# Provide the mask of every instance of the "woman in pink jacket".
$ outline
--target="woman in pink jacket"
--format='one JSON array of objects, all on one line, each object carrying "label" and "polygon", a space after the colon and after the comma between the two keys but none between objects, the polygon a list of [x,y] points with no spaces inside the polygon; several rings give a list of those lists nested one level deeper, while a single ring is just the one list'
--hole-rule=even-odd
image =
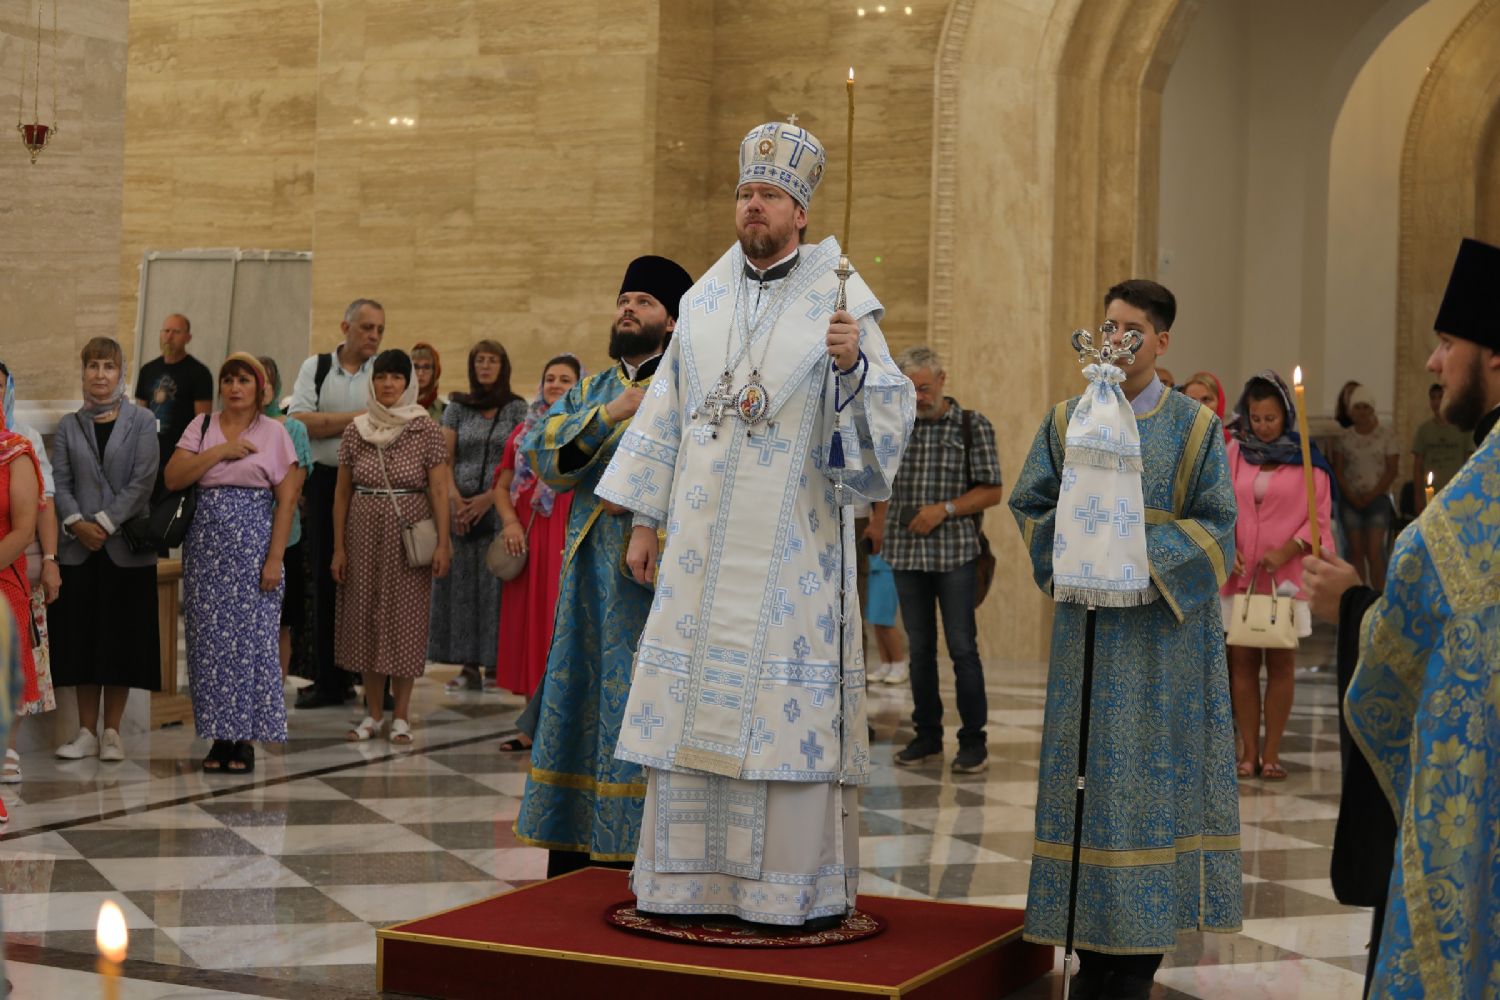
[{"label": "woman in pink jacket", "polygon": [[[1234,568],[1220,592],[1227,624],[1233,595],[1255,590],[1267,594],[1288,583],[1296,589],[1293,605],[1297,635],[1311,634],[1311,620],[1302,583],[1302,556],[1311,549],[1312,532],[1301,465],[1300,437],[1293,429],[1296,411],[1285,383],[1274,371],[1266,370],[1247,381],[1232,420],[1228,457],[1238,507]],[[1228,651],[1233,709],[1242,742],[1236,774],[1243,779],[1258,774],[1266,780],[1285,780],[1287,773],[1279,758],[1280,744],[1293,701],[1295,650],[1265,649],[1230,645]],[[1334,545],[1330,530],[1331,502],[1331,471],[1325,458],[1313,448],[1315,487],[1322,548],[1332,552]],[[1259,682],[1263,654],[1267,678],[1263,700]],[[1262,709],[1265,723],[1264,744],[1260,743]]]}]

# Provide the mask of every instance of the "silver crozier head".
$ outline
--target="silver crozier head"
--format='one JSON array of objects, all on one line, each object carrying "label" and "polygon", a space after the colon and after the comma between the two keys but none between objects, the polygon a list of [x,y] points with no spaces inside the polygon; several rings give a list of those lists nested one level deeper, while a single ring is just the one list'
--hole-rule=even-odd
[{"label": "silver crozier head", "polygon": [[1117,323],[1107,319],[1099,328],[1097,342],[1095,334],[1083,329],[1074,330],[1069,343],[1078,354],[1079,364],[1086,365],[1094,363],[1113,364],[1123,360],[1127,364],[1133,361],[1135,354],[1143,344],[1143,335],[1137,330],[1125,331],[1122,335]]}]

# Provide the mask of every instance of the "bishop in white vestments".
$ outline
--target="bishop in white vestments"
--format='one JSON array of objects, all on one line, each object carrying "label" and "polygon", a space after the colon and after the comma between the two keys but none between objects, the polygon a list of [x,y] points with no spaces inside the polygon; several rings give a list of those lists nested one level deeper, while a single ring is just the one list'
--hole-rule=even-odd
[{"label": "bishop in white vestments", "polygon": [[[857,273],[847,282],[847,309],[837,310],[837,241],[800,245],[808,205],[827,161],[814,135],[793,124],[772,121],[751,131],[741,145],[735,221],[739,239],[683,297],[674,339],[596,494],[636,512],[628,562],[640,577],[655,573],[655,596],[638,650],[616,756],[647,768],[647,795],[632,883],[641,911],[672,914],[728,914],[759,923],[794,925],[841,918],[855,903],[858,869],[857,787],[870,773],[851,503],[887,499],[915,416],[915,390],[891,357],[879,326],[883,308]],[[658,528],[665,528],[665,546],[658,557]]]}]

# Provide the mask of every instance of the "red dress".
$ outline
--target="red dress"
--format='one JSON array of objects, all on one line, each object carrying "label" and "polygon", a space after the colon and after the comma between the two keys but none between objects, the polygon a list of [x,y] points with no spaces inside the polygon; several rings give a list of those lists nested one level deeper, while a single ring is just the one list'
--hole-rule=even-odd
[{"label": "red dress", "polygon": [[[502,591],[497,654],[497,682],[500,687],[529,698],[542,680],[551,643],[572,493],[556,493],[551,516],[543,516],[531,507],[535,484],[517,496],[515,507],[523,529],[527,534],[528,553],[525,568],[519,576],[505,584]],[[508,439],[498,471],[515,470],[516,447],[523,427],[518,427]]]},{"label": "red dress", "polygon": [[[33,644],[31,604],[31,588],[27,575],[27,560],[24,550],[12,564],[0,570],[0,593],[9,606],[17,626],[17,634],[23,637],[19,644],[20,648],[23,683],[22,704],[33,702],[40,698],[37,670],[33,654]],[[0,538],[11,532],[10,502],[11,461],[0,461]],[[22,457],[18,451],[11,459]],[[25,454],[29,457],[29,448]]]}]

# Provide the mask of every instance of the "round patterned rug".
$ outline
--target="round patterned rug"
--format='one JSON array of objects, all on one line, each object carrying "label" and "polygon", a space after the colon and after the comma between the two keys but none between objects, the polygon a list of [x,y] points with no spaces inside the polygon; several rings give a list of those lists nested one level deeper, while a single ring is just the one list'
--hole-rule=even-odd
[{"label": "round patterned rug", "polygon": [[731,916],[708,915],[689,917],[652,914],[637,912],[634,899],[609,906],[604,915],[606,922],[622,930],[706,945],[771,948],[808,947],[841,944],[868,938],[886,930],[887,924],[882,917],[855,909],[838,926],[810,932],[801,927],[778,928],[772,925],[752,924]]}]

